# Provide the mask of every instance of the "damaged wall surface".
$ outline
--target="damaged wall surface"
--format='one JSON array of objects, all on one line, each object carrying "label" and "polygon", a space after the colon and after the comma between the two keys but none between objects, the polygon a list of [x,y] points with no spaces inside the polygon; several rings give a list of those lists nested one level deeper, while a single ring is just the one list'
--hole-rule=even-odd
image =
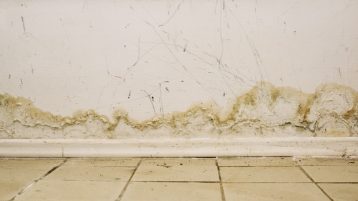
[{"label": "damaged wall surface", "polygon": [[186,111],[159,116],[143,121],[131,119],[125,111],[119,110],[114,112],[112,118],[98,114],[92,110],[79,112],[70,117],[58,116],[45,112],[35,107],[32,102],[26,99],[7,95],[0,95],[0,138],[110,138],[133,137],[148,137],[169,135],[173,137],[182,136],[210,136],[217,135],[263,136],[358,136],[358,93],[350,88],[334,84],[321,85],[314,94],[306,94],[291,88],[278,88],[266,83],[260,83],[247,93],[237,98],[228,113],[221,113],[220,108],[213,104],[203,104],[193,106]]},{"label": "damaged wall surface", "polygon": [[246,137],[255,136],[358,136],[358,109],[357,102],[358,78],[358,1],[342,0],[268,0],[202,0],[194,1],[184,0],[166,1],[122,0],[48,1],[2,0],[0,7],[0,138],[112,138],[174,136],[205,136],[234,135]]}]

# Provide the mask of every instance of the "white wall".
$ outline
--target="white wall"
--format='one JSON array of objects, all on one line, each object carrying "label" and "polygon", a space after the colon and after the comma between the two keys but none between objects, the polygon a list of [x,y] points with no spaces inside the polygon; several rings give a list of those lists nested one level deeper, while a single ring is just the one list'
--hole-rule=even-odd
[{"label": "white wall", "polygon": [[[223,107],[230,105],[235,98],[250,89],[259,81],[265,80],[277,86],[288,86],[312,93],[319,84],[332,82],[349,86],[358,90],[358,0],[192,0],[86,0],[82,1],[38,0],[0,0],[0,92],[31,99],[37,107],[56,114],[69,115],[80,109],[92,109],[109,116],[115,108],[126,109],[131,117],[138,119],[147,119],[154,115],[185,110],[193,104],[203,102],[213,102]],[[154,96],[152,106],[147,94]]]}]

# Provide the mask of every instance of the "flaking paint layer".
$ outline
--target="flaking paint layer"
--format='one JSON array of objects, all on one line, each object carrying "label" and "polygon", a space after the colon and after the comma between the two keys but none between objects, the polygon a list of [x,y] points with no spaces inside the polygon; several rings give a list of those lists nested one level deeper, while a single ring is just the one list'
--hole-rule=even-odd
[{"label": "flaking paint layer", "polygon": [[183,112],[177,112],[154,117],[144,121],[139,121],[132,118],[123,110],[119,109],[114,111],[111,118],[97,113],[93,110],[79,111],[70,116],[62,116],[43,111],[35,106],[30,100],[5,94],[0,94],[0,138],[118,138],[133,137],[186,136],[190,137],[199,136],[224,135],[234,135],[246,137],[255,136],[344,136],[358,136],[358,92],[348,87],[336,84],[324,84],[318,87],[314,94],[308,94],[293,88],[285,87],[276,87],[269,83],[263,82],[258,84],[246,93],[236,98],[228,113],[221,112],[220,108],[214,104],[203,104],[195,105]]}]

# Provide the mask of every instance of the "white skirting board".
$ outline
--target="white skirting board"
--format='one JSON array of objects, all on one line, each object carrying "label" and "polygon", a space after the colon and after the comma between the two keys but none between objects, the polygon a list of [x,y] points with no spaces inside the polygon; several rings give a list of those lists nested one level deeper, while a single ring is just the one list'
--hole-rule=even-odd
[{"label": "white skirting board", "polygon": [[215,138],[184,138],[130,139],[0,139],[0,157],[205,157],[228,156],[312,156],[335,157],[358,157],[358,137],[307,137],[261,138],[217,137]]}]

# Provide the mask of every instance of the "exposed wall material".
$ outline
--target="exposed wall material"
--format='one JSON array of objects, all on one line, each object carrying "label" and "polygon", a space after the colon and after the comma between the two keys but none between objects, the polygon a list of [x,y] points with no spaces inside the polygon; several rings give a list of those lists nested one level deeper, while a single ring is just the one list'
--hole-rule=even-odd
[{"label": "exposed wall material", "polygon": [[185,111],[161,115],[142,121],[135,120],[123,110],[118,109],[114,111],[111,118],[97,113],[93,110],[79,111],[71,116],[62,116],[43,111],[35,106],[30,100],[5,94],[0,95],[0,138],[7,138],[121,138],[137,136],[144,137],[173,136],[186,136],[190,137],[199,136],[225,135],[250,136],[338,136],[358,136],[358,92],[348,87],[335,84],[326,84],[319,86],[314,94],[308,94],[292,88],[284,87],[276,87],[269,83],[263,82],[258,84],[248,92],[238,97],[232,106],[230,111],[223,113],[219,107],[212,103],[195,105]]}]

